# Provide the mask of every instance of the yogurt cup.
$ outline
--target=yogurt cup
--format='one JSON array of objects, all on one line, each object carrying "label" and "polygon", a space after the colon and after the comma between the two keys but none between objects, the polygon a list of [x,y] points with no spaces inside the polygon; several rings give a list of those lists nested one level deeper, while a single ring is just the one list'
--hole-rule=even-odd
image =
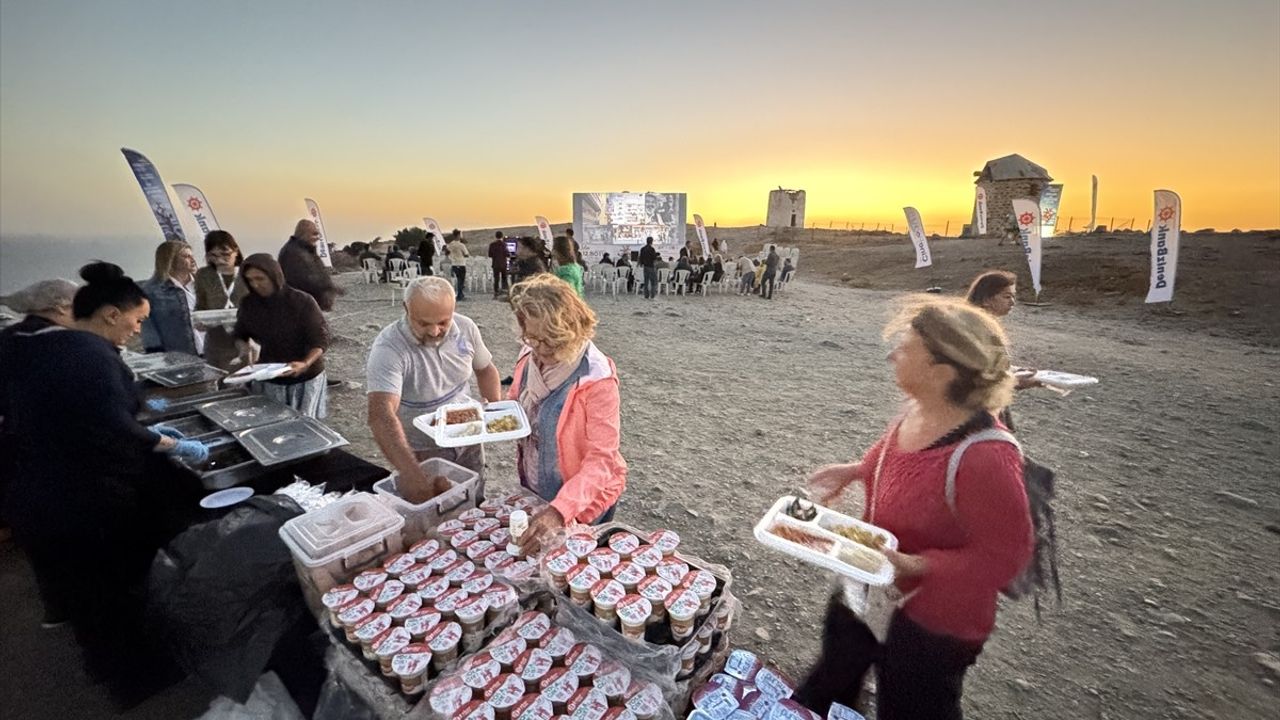
[{"label": "yogurt cup", "polygon": [[572,711],[567,707],[575,694],[580,691],[579,677],[562,666],[548,671],[539,684],[540,694],[552,703],[557,712]]},{"label": "yogurt cup", "polygon": [[401,623],[414,613],[418,611],[422,608],[423,600],[417,593],[406,593],[390,603],[387,607],[386,611],[394,621]]},{"label": "yogurt cup", "polygon": [[378,660],[382,674],[388,677],[395,677],[392,665],[394,657],[405,649],[412,642],[409,632],[402,627],[394,627],[389,631],[379,638],[372,648]]},{"label": "yogurt cup", "polygon": [[764,718],[768,716],[776,702],[757,689],[752,689],[747,691],[743,697],[739,700],[739,710],[745,711],[754,718]]},{"label": "yogurt cup", "polygon": [[497,678],[502,674],[501,664],[487,652],[480,652],[462,661],[458,671],[466,685],[472,688],[478,695],[482,692]]},{"label": "yogurt cup", "polygon": [[472,528],[482,539],[497,530],[501,528],[503,523],[495,518],[491,517],[485,517],[477,520]]},{"label": "yogurt cup", "polygon": [[513,709],[525,695],[525,684],[521,679],[511,674],[502,674],[485,689],[485,700],[493,707],[496,720],[509,720]]},{"label": "yogurt cup", "polygon": [[428,538],[411,545],[407,552],[413,556],[420,563],[438,552],[442,547],[440,540],[436,538]]},{"label": "yogurt cup", "polygon": [[483,593],[488,610],[486,619],[491,623],[497,622],[512,615],[518,607],[518,596],[514,588],[504,582],[496,581]]},{"label": "yogurt cup", "polygon": [[484,629],[487,603],[482,595],[470,595],[459,602],[454,612],[457,619],[462,628],[464,635],[480,632]]},{"label": "yogurt cup", "polygon": [[493,513],[493,517],[503,523],[504,525],[508,523],[515,508],[508,506],[501,507]]},{"label": "yogurt cup", "polygon": [[424,607],[406,617],[402,624],[410,633],[415,642],[422,640],[426,634],[440,623],[441,619],[440,613],[432,607]]},{"label": "yogurt cup", "polygon": [[427,561],[428,566],[430,567],[433,573],[443,575],[446,569],[457,563],[460,558],[459,554],[453,549],[443,549],[438,553]]},{"label": "yogurt cup", "polygon": [[383,568],[390,578],[397,578],[406,571],[413,567],[417,562],[413,555],[406,553],[402,553],[393,556],[383,564]]},{"label": "yogurt cup", "polygon": [[575,566],[568,571],[566,577],[570,591],[571,602],[583,607],[588,607],[592,604],[591,589],[602,580],[599,571],[590,565],[581,564]]},{"label": "yogurt cup", "polygon": [[365,597],[353,601],[339,609],[338,618],[348,642],[354,643],[358,642],[354,634],[355,626],[375,612],[375,605],[372,599]]},{"label": "yogurt cup", "polygon": [[479,534],[473,530],[465,529],[453,535],[450,539],[450,546],[456,551],[463,552],[474,543],[479,540]]},{"label": "yogurt cup", "polygon": [[530,511],[546,503],[540,499],[529,495],[522,494],[511,503],[514,509],[518,509]]},{"label": "yogurt cup", "polygon": [[462,636],[461,626],[457,622],[449,621],[443,621],[426,633],[423,640],[429,647],[433,654],[432,664],[439,671],[444,670],[458,658],[458,646]]},{"label": "yogurt cup", "polygon": [[485,557],[495,552],[497,548],[492,542],[486,539],[479,539],[466,548],[466,554],[469,559],[476,562],[482,562]]},{"label": "yogurt cup", "polygon": [[537,694],[527,694],[511,709],[511,720],[552,720],[555,714],[554,707],[550,700]]},{"label": "yogurt cup", "polygon": [[351,584],[345,584],[336,586],[325,592],[321,599],[322,605],[326,608],[331,625],[336,628],[340,628],[342,624],[338,617],[338,611],[344,606],[360,598],[360,591]]},{"label": "yogurt cup", "polygon": [[487,539],[494,544],[496,548],[504,548],[511,543],[511,534],[508,529],[500,527],[490,532]]},{"label": "yogurt cup", "polygon": [[666,580],[674,586],[680,585],[690,570],[688,564],[678,558],[674,557],[665,557],[657,564],[656,571],[659,576]]},{"label": "yogurt cup", "polygon": [[638,720],[655,720],[665,702],[661,689],[654,683],[641,680],[633,680],[624,695],[625,707],[633,712]]},{"label": "yogurt cup", "polygon": [[716,628],[714,623],[710,621],[706,621],[699,626],[695,634],[696,643],[690,643],[697,647],[700,654],[710,653],[714,634]]},{"label": "yogurt cup", "polygon": [[539,690],[543,680],[553,667],[554,661],[549,653],[540,648],[534,647],[527,650],[518,657],[512,666],[512,673],[521,678],[529,692],[535,692]]},{"label": "yogurt cup", "polygon": [[564,665],[583,682],[593,679],[603,661],[603,654],[599,647],[589,643],[579,642],[574,645],[565,656]]},{"label": "yogurt cup", "polygon": [[496,716],[495,709],[487,702],[481,699],[474,699],[458,709],[450,720],[495,720]]},{"label": "yogurt cup", "polygon": [[478,569],[462,582],[461,587],[469,593],[476,595],[484,593],[494,582],[493,575],[488,570]]},{"label": "yogurt cup", "polygon": [[680,543],[680,538],[678,534],[673,531],[665,529],[660,529],[651,533],[648,539],[649,544],[655,547],[661,552],[664,557],[669,557],[674,554]]},{"label": "yogurt cup", "polygon": [[749,683],[754,683],[755,677],[764,665],[755,654],[747,650],[737,649],[730,653],[725,663],[724,672],[731,677]]},{"label": "yogurt cup", "polygon": [[610,707],[603,716],[603,720],[637,720],[633,712],[625,707]]},{"label": "yogurt cup", "polygon": [[610,702],[620,702],[631,682],[631,672],[625,665],[611,658],[603,661],[597,671],[593,684]]},{"label": "yogurt cup", "polygon": [[459,586],[475,572],[477,568],[474,562],[468,559],[461,559],[444,570],[444,574],[451,584],[455,586]]},{"label": "yogurt cup", "polygon": [[792,697],[795,691],[795,684],[779,672],[767,666],[758,671],[754,682],[759,691],[772,700],[777,701]]},{"label": "yogurt cup", "polygon": [[485,515],[490,516],[500,508],[503,506],[502,500],[499,498],[489,498],[478,504],[477,508],[485,513]]},{"label": "yogurt cup", "polygon": [[623,561],[613,570],[613,578],[619,581],[628,593],[635,593],[639,584],[648,576],[643,568],[630,561]]},{"label": "yogurt cup", "polygon": [[516,662],[525,652],[527,648],[527,641],[517,633],[508,629],[499,634],[489,645],[488,651],[500,664],[506,670],[512,670]]},{"label": "yogurt cup", "polygon": [[588,531],[580,531],[572,534],[567,537],[565,543],[565,548],[576,557],[580,559],[586,558],[591,552],[597,549],[598,545],[595,535]]},{"label": "yogurt cup", "polygon": [[539,646],[548,653],[556,664],[560,664],[576,642],[576,638],[573,632],[567,628],[561,627],[552,627],[540,641]]},{"label": "yogurt cup", "polygon": [[390,603],[404,594],[405,586],[400,580],[390,579],[385,582],[371,594],[378,609],[386,609]]},{"label": "yogurt cup", "polygon": [[558,591],[563,592],[567,586],[566,574],[577,564],[578,560],[568,549],[562,546],[547,553],[543,560],[543,566],[546,570],[553,586]]},{"label": "yogurt cup", "polygon": [[433,712],[446,718],[451,718],[459,709],[472,700],[474,693],[472,689],[462,681],[461,677],[455,674],[441,678],[437,681],[428,698],[429,705]]},{"label": "yogurt cup", "polygon": [[391,617],[386,613],[376,613],[369,616],[356,625],[354,632],[355,639],[361,646],[364,656],[370,660],[374,659],[372,645],[382,634],[391,629],[393,622]]},{"label": "yogurt cup", "polygon": [[485,568],[494,573],[501,574],[511,565],[514,563],[515,559],[504,551],[500,552],[495,552],[486,556],[483,561]]},{"label": "yogurt cup", "polygon": [[734,607],[734,601],[724,597],[716,608],[714,616],[717,626],[721,631],[726,632],[730,629]]},{"label": "yogurt cup", "polygon": [[380,568],[376,568],[363,571],[356,575],[352,582],[355,587],[362,592],[367,593],[373,588],[385,582],[388,578],[387,573]]},{"label": "yogurt cup", "polygon": [[713,720],[727,720],[732,713],[740,708],[740,702],[733,688],[723,684],[712,682],[708,682],[694,692],[692,696],[692,702],[695,707],[705,713]]},{"label": "yogurt cup", "polygon": [[602,720],[609,707],[608,701],[604,694],[598,688],[581,688],[566,702],[566,708],[573,720]]},{"label": "yogurt cup", "polygon": [[611,625],[617,621],[616,606],[626,594],[622,584],[615,580],[609,579],[602,579],[591,589],[591,596],[594,606],[594,613],[597,618]]},{"label": "yogurt cup", "polygon": [[701,605],[697,596],[692,590],[677,588],[666,598],[665,605],[673,639],[680,643],[692,637],[694,621]]},{"label": "yogurt cup", "polygon": [[588,563],[594,567],[600,572],[602,577],[612,577],[613,570],[620,564],[621,559],[618,553],[607,547],[602,547],[594,550],[588,554],[587,559]]},{"label": "yogurt cup", "polygon": [[442,575],[438,575],[431,577],[418,587],[417,593],[425,601],[432,604],[452,588],[448,579]]},{"label": "yogurt cup", "polygon": [[424,563],[418,563],[400,575],[399,579],[408,589],[416,591],[417,588],[431,577],[431,568]]},{"label": "yogurt cup", "polygon": [[608,546],[624,560],[629,560],[632,554],[639,549],[641,544],[638,538],[632,533],[623,531],[612,534],[608,540]]},{"label": "yogurt cup", "polygon": [[717,585],[717,582],[713,574],[706,570],[697,569],[692,571],[685,576],[680,584],[696,593],[701,603],[700,613],[709,609],[711,600]]},{"label": "yogurt cup", "polygon": [[422,644],[409,644],[398,654],[392,660],[392,670],[394,675],[400,679],[402,691],[408,695],[414,695],[423,691],[429,670],[432,655],[429,648]]},{"label": "yogurt cup", "polygon": [[472,508],[460,513],[457,518],[465,526],[469,528],[474,527],[475,523],[486,518],[488,513],[484,510],[479,508]]},{"label": "yogurt cup", "polygon": [[620,621],[622,635],[629,639],[642,641],[645,635],[645,631],[652,615],[652,603],[641,595],[631,594],[622,598],[617,604],[616,613]]},{"label": "yogurt cup", "polygon": [[673,593],[674,588],[669,582],[655,575],[649,575],[637,585],[637,593],[651,602],[651,622],[659,622],[666,618],[665,599]]},{"label": "yogurt cup", "polygon": [[546,634],[550,631],[552,624],[549,617],[544,613],[538,611],[530,610],[521,615],[512,626],[521,637],[525,638],[530,645],[538,644]]},{"label": "yogurt cup", "polygon": [[446,539],[450,539],[458,533],[465,530],[468,526],[461,520],[457,519],[453,519],[442,522],[438,525],[436,530],[438,535]]},{"label": "yogurt cup", "polygon": [[642,545],[636,552],[632,554],[631,561],[638,565],[648,573],[654,573],[657,566],[663,557],[661,551],[652,545]]},{"label": "yogurt cup", "polygon": [[441,613],[443,619],[456,619],[456,609],[471,596],[460,588],[453,588],[436,599],[435,604],[436,609]]},{"label": "yogurt cup", "polygon": [[697,655],[701,652],[701,648],[698,642],[688,642],[680,647],[681,671],[681,675],[687,675],[695,672]]},{"label": "yogurt cup", "polygon": [[788,698],[780,700],[772,709],[770,713],[770,720],[820,720],[820,716],[794,700]]},{"label": "yogurt cup", "polygon": [[513,561],[511,564],[502,568],[498,572],[505,577],[513,581],[519,582],[533,578],[537,573],[537,565],[535,559],[522,559]]}]

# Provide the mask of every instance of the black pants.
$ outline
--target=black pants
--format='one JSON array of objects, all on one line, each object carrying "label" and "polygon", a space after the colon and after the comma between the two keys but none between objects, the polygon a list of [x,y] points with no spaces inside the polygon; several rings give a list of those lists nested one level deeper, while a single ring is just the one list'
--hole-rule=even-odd
[{"label": "black pants", "polygon": [[493,268],[493,276],[494,294],[499,295],[501,291],[509,289],[508,276],[506,269]]},{"label": "black pants", "polygon": [[763,275],[761,280],[760,295],[766,299],[771,299],[774,291],[776,274],[766,271]]},{"label": "black pants", "polygon": [[927,632],[899,611],[892,619],[886,642],[881,646],[865,624],[845,606],[834,598],[828,604],[821,656],[796,694],[797,701],[825,716],[832,702],[854,708],[861,690],[865,674],[874,663],[877,668],[876,716],[881,720],[960,720],[963,716],[960,703],[964,673],[975,662],[982,649],[981,645]]},{"label": "black pants", "polygon": [[643,270],[644,284],[644,297],[647,299],[654,299],[658,293],[657,284],[658,286],[658,272],[656,268],[651,266],[644,266]]},{"label": "black pants", "polygon": [[452,267],[452,272],[456,279],[456,299],[461,300],[465,298],[466,270],[465,266],[456,265]]}]

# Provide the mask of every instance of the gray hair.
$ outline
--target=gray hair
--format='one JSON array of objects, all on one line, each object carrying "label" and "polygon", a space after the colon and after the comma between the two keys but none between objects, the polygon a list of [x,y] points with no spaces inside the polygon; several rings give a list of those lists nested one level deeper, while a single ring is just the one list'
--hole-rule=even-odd
[{"label": "gray hair", "polygon": [[57,278],[37,282],[22,289],[11,297],[7,303],[15,310],[27,314],[46,312],[70,307],[79,285],[69,280]]},{"label": "gray hair", "polygon": [[455,290],[451,282],[443,277],[433,276],[425,276],[414,279],[403,291],[403,301],[408,304],[414,295],[419,295],[431,302],[440,302],[447,299],[453,300],[455,296]]}]

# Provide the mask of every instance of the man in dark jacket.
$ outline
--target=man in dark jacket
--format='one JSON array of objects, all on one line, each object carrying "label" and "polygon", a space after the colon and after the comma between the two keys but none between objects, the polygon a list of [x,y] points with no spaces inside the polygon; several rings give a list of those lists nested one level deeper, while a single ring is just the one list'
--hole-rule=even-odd
[{"label": "man in dark jacket", "polygon": [[639,261],[643,268],[644,288],[644,295],[646,299],[654,299],[657,294],[657,262],[659,258],[659,253],[654,247],[654,237],[647,237],[645,246],[641,249]]},{"label": "man in dark jacket", "polygon": [[331,311],[336,297],[342,291],[336,286],[318,254],[316,248],[321,236],[318,228],[312,220],[302,219],[297,223],[294,233],[280,250],[278,260],[288,285],[311,295],[323,311]]},{"label": "man in dark jacket", "polygon": [[496,231],[494,240],[488,245],[488,256],[491,260],[491,266],[493,275],[494,293],[495,298],[501,297],[504,291],[508,290],[508,259],[509,254],[504,235],[501,231]]},{"label": "man in dark jacket", "polygon": [[780,261],[780,257],[776,251],[776,246],[771,245],[765,261],[765,269],[761,281],[760,296],[763,299],[772,299]]}]

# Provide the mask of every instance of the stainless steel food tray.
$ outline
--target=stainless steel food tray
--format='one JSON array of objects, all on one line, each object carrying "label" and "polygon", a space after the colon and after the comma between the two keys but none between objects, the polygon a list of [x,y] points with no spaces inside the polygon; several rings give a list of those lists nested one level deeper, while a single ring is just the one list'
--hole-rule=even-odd
[{"label": "stainless steel food tray", "polygon": [[250,429],[234,434],[241,445],[263,466],[271,466],[308,458],[348,444],[346,439],[317,420],[309,417],[297,417],[292,419]]},{"label": "stainless steel food tray", "polygon": [[181,352],[141,353],[127,352],[121,356],[127,366],[136,374],[140,374],[162,370],[204,364],[204,360],[198,356]]},{"label": "stainless steel food tray", "polygon": [[198,411],[220,427],[232,433],[281,421],[300,417],[298,412],[283,404],[257,394],[251,394],[232,399],[210,402],[197,406]]},{"label": "stainless steel food tray", "polygon": [[215,381],[222,378],[227,373],[209,365],[201,364],[178,367],[172,367],[143,373],[142,377],[165,387],[182,387],[200,383]]}]

